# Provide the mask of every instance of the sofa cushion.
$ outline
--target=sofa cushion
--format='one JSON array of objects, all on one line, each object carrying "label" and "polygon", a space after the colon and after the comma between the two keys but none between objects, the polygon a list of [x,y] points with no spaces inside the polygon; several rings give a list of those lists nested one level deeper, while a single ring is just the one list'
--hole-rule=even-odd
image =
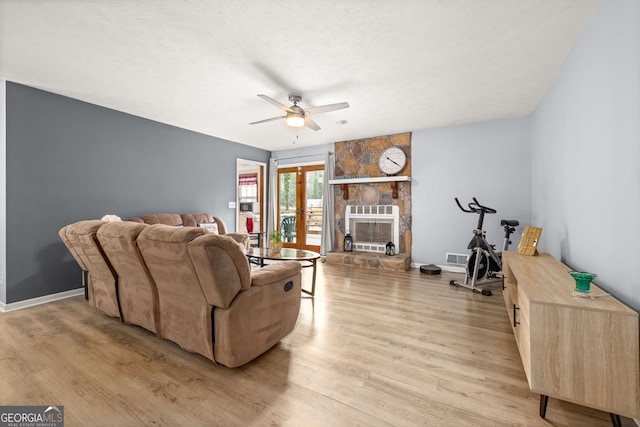
[{"label": "sofa cushion", "polygon": [[203,234],[203,230],[196,227],[178,227],[158,224],[146,227],[137,238],[138,247],[156,285],[158,293],[158,310],[161,327],[160,336],[176,343],[187,350],[201,354],[213,361],[213,345],[211,308],[206,299],[188,252],[188,243]]},{"label": "sofa cushion", "polygon": [[151,225],[130,222],[114,222],[103,225],[97,232],[98,239],[105,253],[109,259],[118,277],[118,295],[123,322],[141,326],[155,333],[159,328],[158,314],[156,310],[158,297],[156,287],[148,269],[140,254],[136,240],[140,232]]},{"label": "sofa cushion", "polygon": [[213,223],[198,223],[198,227],[202,228],[204,230],[205,234],[219,234],[218,226],[216,222],[211,222]]}]

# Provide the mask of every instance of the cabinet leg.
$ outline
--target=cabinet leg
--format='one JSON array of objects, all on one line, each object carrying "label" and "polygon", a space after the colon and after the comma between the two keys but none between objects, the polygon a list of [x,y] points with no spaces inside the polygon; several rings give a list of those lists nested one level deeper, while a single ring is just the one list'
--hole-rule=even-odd
[{"label": "cabinet leg", "polygon": [[611,420],[614,427],[622,427],[620,416],[618,414],[610,413]]},{"label": "cabinet leg", "polygon": [[84,288],[84,295],[86,301],[87,299],[87,302],[89,298],[88,279],[88,273],[90,272],[82,270],[82,285]]},{"label": "cabinet leg", "polygon": [[[546,414],[546,410],[548,402],[548,396],[544,395],[540,395],[540,416],[541,418],[545,418]],[[610,413],[610,415],[612,422],[613,427],[622,427],[621,419],[620,418],[619,414]]]},{"label": "cabinet leg", "polygon": [[540,416],[541,418],[545,418],[546,414],[546,410],[548,402],[549,397],[545,395],[540,395]]}]

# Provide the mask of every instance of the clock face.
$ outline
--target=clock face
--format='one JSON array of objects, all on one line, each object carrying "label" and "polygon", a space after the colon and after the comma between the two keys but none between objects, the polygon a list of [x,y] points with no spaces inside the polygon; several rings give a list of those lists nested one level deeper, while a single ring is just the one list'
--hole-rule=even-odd
[{"label": "clock face", "polygon": [[380,170],[384,173],[388,175],[393,175],[401,171],[404,167],[406,163],[406,156],[403,150],[397,147],[390,147],[383,151],[380,156],[379,163]]}]

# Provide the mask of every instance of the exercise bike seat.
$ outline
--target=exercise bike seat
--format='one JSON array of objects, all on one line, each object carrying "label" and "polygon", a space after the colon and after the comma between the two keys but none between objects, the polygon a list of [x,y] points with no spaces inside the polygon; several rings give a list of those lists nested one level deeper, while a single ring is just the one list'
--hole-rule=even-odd
[{"label": "exercise bike seat", "polygon": [[501,220],[500,225],[504,227],[504,226],[508,226],[515,227],[519,225],[519,221],[517,220],[503,220],[505,219]]}]

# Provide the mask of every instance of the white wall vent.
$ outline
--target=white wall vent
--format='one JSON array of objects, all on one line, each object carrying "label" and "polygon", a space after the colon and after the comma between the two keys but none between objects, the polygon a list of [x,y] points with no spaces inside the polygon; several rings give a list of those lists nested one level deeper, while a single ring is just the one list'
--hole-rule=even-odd
[{"label": "white wall vent", "polygon": [[462,266],[466,266],[469,254],[462,254],[446,253],[446,263],[451,265]]}]

